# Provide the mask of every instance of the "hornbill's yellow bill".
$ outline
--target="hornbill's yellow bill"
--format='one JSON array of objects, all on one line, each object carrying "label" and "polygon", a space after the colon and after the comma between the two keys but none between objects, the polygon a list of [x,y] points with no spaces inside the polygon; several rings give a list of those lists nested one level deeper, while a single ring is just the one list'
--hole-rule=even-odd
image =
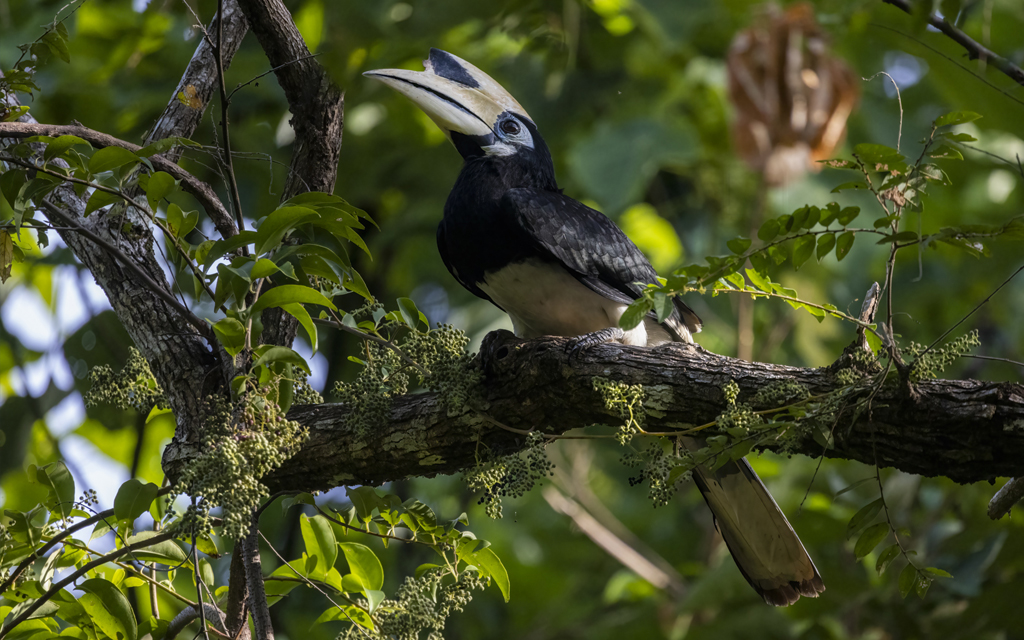
[{"label": "hornbill's yellow bill", "polygon": [[[384,69],[364,72],[365,76],[379,80],[406,96],[424,111],[453,141],[459,148],[461,136],[468,137],[486,153],[504,155],[511,151],[498,140],[497,127],[511,120],[521,123],[526,120],[532,125],[532,120],[516,99],[490,77],[469,63],[443,51],[432,49],[430,56],[424,63],[425,70]],[[509,130],[517,125],[505,125]]]},{"label": "hornbill's yellow bill", "polygon": [[[408,96],[447,133],[466,162],[445,205],[444,217],[438,228],[438,245],[443,261],[455,278],[469,291],[508,312],[517,336],[528,339],[546,335],[571,336],[574,350],[610,341],[649,346],[670,342],[692,342],[692,335],[701,329],[701,320],[677,295],[670,316],[660,322],[653,312],[631,330],[619,328],[619,319],[631,302],[642,296],[646,285],[657,282],[657,275],[645,256],[608,217],[560,193],[550,154],[531,117],[507,91],[479,69],[443,51],[432,49],[423,72],[389,69],[365,72]],[[770,605],[785,606],[804,596],[816,597],[825,588],[815,566],[781,510],[748,463],[742,459],[714,469],[698,466],[693,477],[714,515],[716,523],[743,576]],[[681,443],[690,450],[700,449],[704,441],[680,436]]]}]

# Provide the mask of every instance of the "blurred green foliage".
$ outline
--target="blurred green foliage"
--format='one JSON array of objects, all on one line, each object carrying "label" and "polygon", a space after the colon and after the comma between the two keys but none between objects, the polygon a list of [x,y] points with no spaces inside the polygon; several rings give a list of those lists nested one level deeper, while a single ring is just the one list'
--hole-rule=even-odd
[{"label": "blurred green foliage", "polygon": [[[732,37],[759,15],[756,2],[677,2],[669,0],[341,2],[297,0],[288,4],[311,49],[346,93],[346,129],[336,192],[381,224],[363,235],[375,259],[353,251],[352,260],[380,300],[409,295],[433,323],[448,321],[475,338],[508,322],[498,310],[461,289],[446,272],[434,247],[434,231],[460,158],[430,121],[399,96],[359,75],[368,68],[417,68],[432,45],[453,52],[491,73],[528,109],[551,148],[562,187],[617,219],[663,273],[709,256],[730,254],[725,244],[768,217],[838,198],[842,205],[873,206],[865,192],[828,193],[850,177],[829,170],[768,194],[766,211],[757,212],[758,178],[731,152],[724,58]],[[468,511],[478,535],[492,542],[508,569],[513,601],[490,588],[447,625],[448,638],[1021,638],[1018,598],[1024,587],[1024,537],[1019,519],[991,522],[984,511],[994,487],[881,472],[891,514],[924,565],[947,569],[954,577],[934,583],[926,598],[900,598],[897,581],[902,559],[878,578],[875,552],[858,562],[845,530],[852,515],[879,496],[871,481],[837,496],[837,492],[875,471],[858,463],[761,456],[752,460],[808,548],[829,588],[822,596],[780,611],[765,606],[736,572],[695,490],[656,511],[619,463],[620,448],[565,442],[551,448],[559,472],[553,485],[570,496],[591,495],[684,578],[684,589],[674,597],[639,580],[584,537],[570,520],[551,509],[540,490],[506,503],[504,519],[491,522],[458,478],[415,479],[388,489],[430,503],[442,519]],[[159,448],[173,434],[173,417],[99,407],[81,410],[90,366],[124,364],[131,344],[62,243],[53,237],[0,288],[0,501],[6,509],[28,509],[46,496],[41,485],[29,483],[22,469],[67,457],[81,489],[82,465],[105,469],[107,495],[129,474],[159,484]],[[814,6],[837,51],[865,81],[861,105],[851,118],[847,145],[880,142],[915,157],[934,117],[959,108],[984,116],[964,128],[986,153],[968,151],[964,162],[943,163],[953,186],[931,189],[919,225],[925,233],[968,223],[1001,224],[1024,210],[1020,157],[1024,89],[964,56],[962,48],[882,2],[822,0]],[[137,144],[160,113],[198,41],[196,20],[183,3],[92,0],[71,7],[69,60],[40,60],[37,96],[23,99],[40,122],[62,124],[76,121]],[[895,326],[904,339],[928,344],[982,300],[1021,263],[1021,244],[996,239],[983,259],[946,247],[900,254],[894,281]],[[243,208],[251,222],[276,208],[290,153],[287,105],[271,75],[236,93],[230,110]],[[754,306],[754,356],[759,360],[810,367],[830,364],[853,337],[852,327],[830,318],[821,324],[780,301],[760,300]],[[841,264],[832,257],[796,272],[784,264],[772,276],[805,298],[856,314],[865,290],[883,277],[887,248],[860,241]],[[956,3],[964,30],[1019,65],[1024,59],[1024,5],[1014,0]],[[963,326],[980,331],[981,354],[1023,359],[1024,281],[1014,281]],[[0,0],[0,66],[7,68],[20,54],[15,45],[35,40],[64,3],[47,0]],[[698,341],[713,352],[735,353],[737,296],[690,296],[686,300],[706,321]],[[330,638],[340,629],[330,623],[309,629],[326,604],[314,590],[300,589],[274,610],[279,637]],[[323,389],[357,374],[346,358],[357,349],[351,337],[323,332],[313,375]],[[265,534],[289,558],[299,550],[300,508],[264,514]],[[427,557],[397,544],[386,550],[371,542],[384,561],[388,594]],[[267,61],[250,35],[227,72],[229,88],[268,71]],[[1006,363],[959,359],[944,376],[1020,380],[1021,368]],[[189,152],[184,166],[225,192],[209,157]],[[196,133],[199,143],[216,143],[214,108]],[[217,4],[205,0],[190,4],[205,23]],[[343,509],[346,499],[336,491],[322,499]],[[226,580],[226,558],[215,564],[218,585]],[[901,88],[898,99],[880,70],[888,72]]]}]

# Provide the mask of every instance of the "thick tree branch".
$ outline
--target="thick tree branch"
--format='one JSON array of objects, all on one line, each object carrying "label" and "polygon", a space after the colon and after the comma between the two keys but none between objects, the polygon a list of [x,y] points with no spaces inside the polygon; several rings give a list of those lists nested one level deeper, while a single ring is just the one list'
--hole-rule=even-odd
[{"label": "thick tree branch", "polygon": [[[1024,69],[1018,66],[979,43],[958,28],[936,15],[929,13],[927,22],[966,50],[969,58],[973,60],[980,60],[990,63],[1000,71],[1019,84],[1024,86]],[[887,4],[894,6],[911,15],[916,12],[907,0],[882,0]]]},{"label": "thick tree branch", "polygon": [[[166,172],[181,182],[182,188],[200,203],[221,234],[226,238],[237,234],[237,229],[231,217],[212,188],[178,165],[160,155],[149,158],[157,170]],[[49,136],[74,135],[86,140],[95,147],[101,148],[115,146],[137,153],[142,147],[80,125],[50,125],[35,123],[14,122],[0,124],[0,137],[23,138],[40,135]]]},{"label": "thick tree branch", "polygon": [[[379,484],[407,477],[455,473],[474,466],[481,455],[514,453],[525,445],[522,435],[494,427],[493,420],[520,430],[538,429],[555,434],[597,423],[617,425],[622,421],[607,409],[592,383],[598,376],[645,387],[648,431],[664,431],[712,422],[727,408],[722,388],[732,379],[741,387],[740,401],[748,401],[770,382],[792,381],[802,385],[813,395],[824,394],[841,386],[829,368],[809,369],[740,361],[679,343],[652,348],[605,345],[592,348],[584,357],[569,363],[564,340],[553,338],[522,342],[507,332],[495,332],[485,339],[479,359],[487,378],[477,389],[475,408],[451,414],[435,393],[413,394],[395,399],[388,423],[361,431],[346,422],[348,409],[338,404],[296,406],[288,416],[310,428],[310,439],[301,451],[267,479],[271,490],[317,490],[345,484]],[[918,401],[904,398],[894,384],[883,387],[873,398],[870,409],[856,415],[848,409],[837,414],[834,430],[835,443],[824,455],[861,461],[888,466],[927,476],[946,476],[961,483],[988,480],[1001,476],[1024,475],[1024,386],[1019,384],[935,379],[917,385]],[[810,429],[794,429],[770,449],[818,457],[824,449]],[[184,461],[199,453],[195,446],[174,442],[165,450],[164,467],[173,478]]]}]

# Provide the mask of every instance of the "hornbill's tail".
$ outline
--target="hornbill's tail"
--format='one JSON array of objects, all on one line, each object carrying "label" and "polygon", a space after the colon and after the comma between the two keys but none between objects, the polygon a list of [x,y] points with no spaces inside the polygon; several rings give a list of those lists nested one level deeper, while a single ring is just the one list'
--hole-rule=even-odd
[{"label": "hornbill's tail", "polygon": [[[694,480],[713,513],[716,525],[741,572],[748,582],[770,605],[785,606],[795,603],[801,596],[816,597],[826,589],[817,569],[792,527],[762,482],[744,458],[726,464],[714,471],[699,466],[694,470]],[[687,439],[686,446],[694,451],[703,444],[697,440]]]}]

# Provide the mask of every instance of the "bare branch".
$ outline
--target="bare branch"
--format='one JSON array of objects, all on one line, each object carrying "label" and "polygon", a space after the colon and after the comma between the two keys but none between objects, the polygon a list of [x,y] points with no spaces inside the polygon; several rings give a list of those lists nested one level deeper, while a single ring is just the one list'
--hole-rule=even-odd
[{"label": "bare branch", "polygon": [[[237,234],[237,230],[229,212],[225,208],[212,188],[172,161],[160,155],[156,155],[149,158],[156,169],[166,172],[181,182],[182,188],[200,203],[221,234],[226,238]],[[136,153],[142,149],[142,147],[80,125],[50,125],[31,123],[11,122],[13,123],[0,123],[0,137],[23,138],[40,135],[54,137],[64,135],[74,135],[86,140],[95,147],[120,147]]]},{"label": "bare branch", "polygon": [[[971,38],[958,28],[934,14],[929,14],[928,23],[958,44],[966,50],[969,58],[973,60],[982,60],[993,65],[1000,71],[1019,84],[1024,86],[1024,70]],[[897,7],[906,13],[913,15],[914,11],[910,4],[907,0],[882,0],[887,4]]]},{"label": "bare branch", "polygon": [[131,553],[157,544],[173,538],[172,534],[164,533],[134,543],[113,551],[86,564],[56,583],[39,598],[12,620],[5,620],[3,629],[0,633],[0,640],[8,635],[8,633],[30,617],[37,610],[63,589],[83,576],[90,571],[106,563]]},{"label": "bare branch", "polygon": [[987,512],[990,518],[995,520],[999,519],[1008,513],[1014,505],[1024,498],[1024,477],[1016,477],[1009,480],[993,497],[990,501]]}]

